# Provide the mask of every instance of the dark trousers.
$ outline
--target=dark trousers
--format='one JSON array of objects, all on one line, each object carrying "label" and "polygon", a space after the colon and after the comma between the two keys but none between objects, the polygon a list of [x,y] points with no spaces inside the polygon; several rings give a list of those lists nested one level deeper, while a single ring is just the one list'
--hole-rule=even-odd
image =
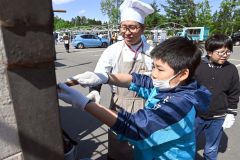
[{"label": "dark trousers", "polygon": [[64,46],[67,52],[69,52],[69,43],[65,44],[64,42]]},{"label": "dark trousers", "polygon": [[204,159],[207,160],[217,160],[217,158],[218,150],[222,135],[223,131],[222,124],[223,126],[224,118],[214,119],[207,120],[199,117],[197,117],[195,123],[195,131],[197,138],[203,131],[206,141],[204,149]]}]

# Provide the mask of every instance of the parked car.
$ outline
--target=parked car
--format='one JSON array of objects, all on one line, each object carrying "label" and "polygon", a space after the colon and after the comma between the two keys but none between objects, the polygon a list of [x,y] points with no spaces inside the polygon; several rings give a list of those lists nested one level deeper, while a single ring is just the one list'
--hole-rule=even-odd
[{"label": "parked car", "polygon": [[76,48],[82,49],[88,47],[86,48],[95,47],[100,47],[107,48],[105,47],[109,46],[109,40],[105,38],[101,38],[94,34],[78,34],[80,35],[76,35],[74,39],[72,41],[72,46]]},{"label": "parked car", "polygon": [[238,32],[233,33],[233,35],[231,37],[232,41],[234,45],[240,45],[240,31]]}]

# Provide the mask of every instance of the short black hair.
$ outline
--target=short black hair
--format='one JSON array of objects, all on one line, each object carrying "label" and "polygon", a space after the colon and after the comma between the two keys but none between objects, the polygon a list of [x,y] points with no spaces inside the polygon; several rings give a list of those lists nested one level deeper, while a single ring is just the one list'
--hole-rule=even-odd
[{"label": "short black hair", "polygon": [[227,36],[223,34],[217,33],[219,34],[216,34],[208,38],[205,44],[205,48],[207,52],[212,52],[218,49],[220,49],[224,47],[224,48],[228,48],[231,52],[233,49],[233,44],[231,38],[230,38]]},{"label": "short black hair", "polygon": [[193,76],[195,71],[201,60],[202,50],[195,44],[191,41],[186,38],[182,37],[173,37],[164,41],[155,47],[151,52],[151,57],[156,59],[160,59],[164,62],[168,63],[169,66],[174,70],[175,74],[184,69],[189,69],[189,76],[186,81],[187,81],[191,80]]}]

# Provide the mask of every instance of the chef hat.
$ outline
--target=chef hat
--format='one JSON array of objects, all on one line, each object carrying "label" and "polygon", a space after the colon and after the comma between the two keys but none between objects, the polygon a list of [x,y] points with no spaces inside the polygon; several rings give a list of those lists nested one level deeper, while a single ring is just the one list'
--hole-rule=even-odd
[{"label": "chef hat", "polygon": [[145,3],[138,0],[126,0],[121,4],[120,8],[121,16],[121,23],[122,21],[131,20],[136,21],[142,24],[144,24],[144,18],[148,15],[154,12],[154,10],[151,6],[151,5]]}]

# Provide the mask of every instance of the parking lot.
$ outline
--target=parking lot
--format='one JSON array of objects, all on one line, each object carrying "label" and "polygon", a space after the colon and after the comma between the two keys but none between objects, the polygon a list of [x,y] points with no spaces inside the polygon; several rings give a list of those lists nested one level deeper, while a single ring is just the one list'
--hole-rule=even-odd
[{"label": "parking lot", "polygon": [[[62,127],[75,139],[79,142],[78,147],[79,153],[79,157],[82,158],[90,157],[94,160],[105,160],[106,158],[108,144],[107,141],[107,131],[108,127],[105,125],[103,125],[98,121],[87,113],[82,111],[78,109],[73,108],[67,104],[60,101],[60,110]],[[70,53],[66,53],[66,52],[62,43],[56,44],[56,62],[55,60],[57,82],[64,82],[67,78],[79,73],[82,73],[86,71],[93,71],[98,60],[101,54],[104,50],[104,48],[98,48],[78,49],[70,48]],[[223,139],[218,158],[218,160],[234,160],[239,159],[240,155],[239,149],[239,145],[240,121],[240,117],[238,116],[235,123],[233,127],[224,131]],[[110,94],[110,89],[108,85],[104,85],[102,89],[101,94],[101,103],[106,106],[109,106]],[[229,60],[236,65],[240,72],[240,46],[236,46]],[[74,86],[74,88],[79,89],[82,93],[87,94],[89,89],[79,86]],[[199,154],[202,154],[202,146],[200,146]],[[201,156],[198,157],[201,159]]]}]

